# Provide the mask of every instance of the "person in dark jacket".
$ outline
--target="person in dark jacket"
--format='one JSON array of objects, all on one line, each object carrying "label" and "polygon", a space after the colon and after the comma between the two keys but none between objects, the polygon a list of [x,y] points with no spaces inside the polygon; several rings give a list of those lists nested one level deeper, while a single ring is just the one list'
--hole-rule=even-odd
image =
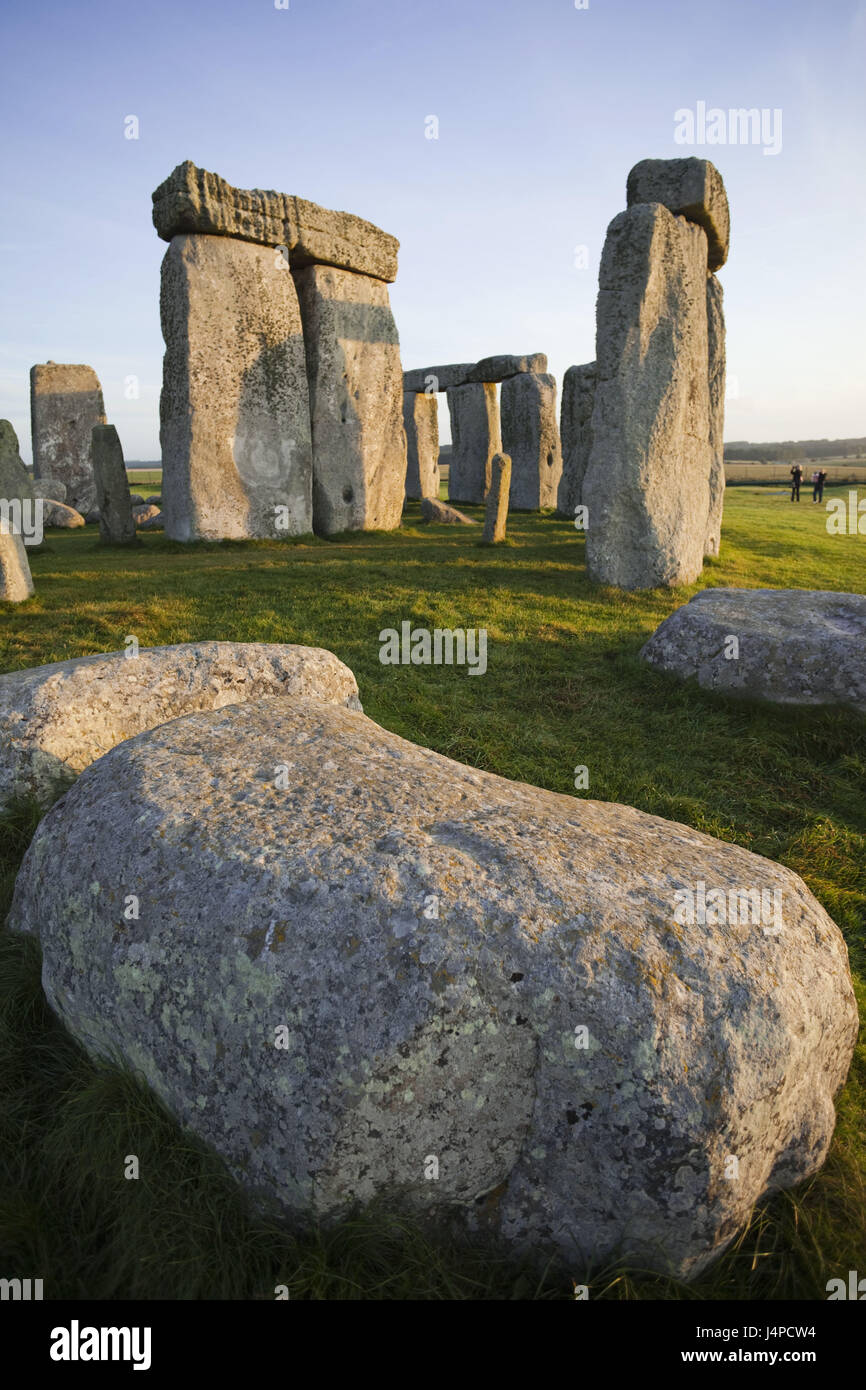
[{"label": "person in dark jacket", "polygon": [[817,500],[820,504],[823,500],[823,493],[826,480],[828,476],[827,470],[823,469],[819,471],[817,486]]},{"label": "person in dark jacket", "polygon": [[800,501],[800,486],[802,478],[803,469],[798,463],[791,467],[790,472],[792,483],[791,501]]}]

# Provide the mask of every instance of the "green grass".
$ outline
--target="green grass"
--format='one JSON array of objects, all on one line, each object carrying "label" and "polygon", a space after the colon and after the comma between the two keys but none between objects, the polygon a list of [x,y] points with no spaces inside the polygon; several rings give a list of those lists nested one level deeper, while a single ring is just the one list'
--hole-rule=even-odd
[{"label": "green grass", "polygon": [[[828,536],[825,509],[763,489],[741,487],[727,493],[722,553],[693,589],[629,594],[588,584],[582,539],[566,520],[513,513],[506,547],[482,549],[475,528],[424,527],[413,504],[400,532],[287,543],[256,542],[184,547],[150,532],[132,553],[100,549],[95,531],[51,532],[31,560],[37,597],[0,615],[0,670],[121,648],[128,633],[147,645],[209,639],[312,643],[332,650],[356,672],[367,715],[405,737],[482,768],[572,795],[575,765],[590,767],[589,797],[624,802],[687,824],[775,859],[799,872],[845,934],[861,1005],[866,1006],[866,721],[844,711],[785,710],[726,701],[642,667],[637,654],[652,629],[699,587],[720,586],[866,589],[866,537]],[[837,1130],[827,1164],[814,1179],[758,1209],[747,1232],[692,1287],[618,1268],[538,1273],[495,1250],[475,1247],[388,1211],[367,1212],[330,1231],[297,1234],[253,1218],[217,1161],[184,1133],[134,1078],[90,1062],[45,1008],[35,943],[1,934],[0,954],[0,1273],[45,1278],[47,1297],[272,1298],[275,1285],[288,1284],[292,1298],[570,1298],[572,1280],[590,1283],[592,1297],[825,1298],[826,1280],[862,1266],[866,1244],[866,1048],[861,1044],[838,1104]],[[420,626],[487,628],[489,671],[481,678],[453,668],[381,666],[378,633],[407,619]],[[0,826],[0,909],[5,914],[16,868],[37,820],[32,808],[20,806]],[[141,1157],[142,1179],[124,1182],[121,1161],[130,1152]]]}]

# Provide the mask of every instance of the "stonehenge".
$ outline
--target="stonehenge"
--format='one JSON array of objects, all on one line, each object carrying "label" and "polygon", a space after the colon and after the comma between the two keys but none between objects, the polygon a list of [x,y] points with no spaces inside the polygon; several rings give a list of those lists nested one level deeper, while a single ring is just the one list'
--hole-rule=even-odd
[{"label": "stonehenge", "polygon": [[[699,578],[705,555],[718,555],[724,490],[723,450],[725,353],[721,286],[713,273],[728,257],[730,219],[722,178],[708,160],[643,160],[627,177],[627,207],[609,225],[601,261],[597,307],[597,364],[571,370],[563,401],[563,429],[568,436],[559,509],[587,508],[586,555],[588,572],[594,581],[627,589],[690,584]],[[591,415],[587,415],[587,395],[594,394]]]},{"label": "stonehenge", "polygon": [[[465,504],[484,504],[491,486],[493,457],[504,451],[514,455],[510,506],[535,508],[555,506],[561,466],[561,453],[555,409],[556,380],[547,374],[547,358],[543,353],[491,356],[474,363],[448,364],[405,371],[402,384],[406,397],[446,392],[451,422],[452,438],[448,500]],[[504,438],[504,405],[509,400],[509,439]],[[496,385],[502,383],[502,400],[497,400]]]},{"label": "stonehenge", "polygon": [[92,429],[91,455],[99,515],[100,540],[106,544],[133,544],[136,538],[129,486],[121,445],[115,427],[110,425],[97,425]]},{"label": "stonehenge", "polygon": [[557,510],[564,516],[573,517],[581,501],[583,480],[592,446],[592,423],[596,378],[596,362],[569,367],[563,377],[560,426],[562,461],[562,470],[557,497]]},{"label": "stonehenge", "polygon": [[96,491],[90,459],[91,433],[93,426],[105,423],[105,410],[100,382],[92,368],[85,365],[60,364],[51,361],[31,367],[31,419],[34,478],[55,477],[67,485],[65,500],[71,507],[83,512],[91,511],[95,504]]},{"label": "stonehenge", "polygon": [[366,221],[280,192],[238,189],[187,160],[153,194],[153,222],[160,237],[169,242],[162,270],[161,317],[166,349],[160,414],[166,534],[179,540],[269,537],[317,532],[326,536],[345,529],[391,529],[399,524],[404,496],[406,456],[399,341],[386,286],[396,277],[398,241]]}]

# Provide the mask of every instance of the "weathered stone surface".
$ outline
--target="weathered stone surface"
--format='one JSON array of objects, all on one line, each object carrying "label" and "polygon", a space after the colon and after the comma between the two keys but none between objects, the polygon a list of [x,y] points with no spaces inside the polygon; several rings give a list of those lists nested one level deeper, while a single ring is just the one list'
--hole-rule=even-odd
[{"label": "weathered stone surface", "polygon": [[161,507],[162,503],[162,498],[160,494],[152,494],[146,499],[149,504]]},{"label": "weathered stone surface", "polygon": [[66,484],[59,479],[50,477],[32,479],[31,484],[34,498],[40,497],[58,502],[65,502],[67,494]]},{"label": "weathered stone surface", "polygon": [[630,171],[627,181],[627,205],[661,203],[671,212],[703,227],[708,239],[708,269],[713,272],[724,264],[728,256],[730,233],[730,216],[727,196],[721,175],[710,161],[693,157],[678,159],[649,159],[641,161]]},{"label": "weathered stone surface", "polygon": [[32,596],[34,592],[34,588],[25,546],[21,535],[8,530],[0,521],[0,602],[20,602]]},{"label": "weathered stone surface", "polygon": [[322,649],[294,645],[208,641],[139,650],[134,659],[125,652],[99,654],[0,675],[0,805],[17,795],[34,795],[45,805],[54,800],[83,769],[121,741],[185,714],[274,697],[319,700],[361,709],[354,674],[330,652]]},{"label": "weathered stone surface", "polygon": [[458,510],[436,499],[430,498],[423,498],[420,506],[422,520],[428,522],[475,525],[476,521]]},{"label": "weathered stone surface", "polygon": [[640,653],[652,665],[686,679],[694,678],[705,689],[783,704],[848,706],[866,714],[866,595],[831,591],[714,588],[701,591],[660,625]]},{"label": "weathered stone surface", "polygon": [[558,490],[562,471],[562,456],[557,418],[555,377],[548,374],[526,373],[506,379],[502,384],[500,401],[503,447],[512,459],[510,504],[512,509],[534,510],[556,506]]},{"label": "weathered stone surface", "polygon": [[592,422],[593,444],[582,487],[582,503],[588,507],[586,558],[591,579],[630,590],[692,583],[702,570],[709,506],[710,457],[705,234],[702,228],[675,216],[659,204],[638,204],[617,216],[610,225],[602,256],[597,311],[597,384]]},{"label": "weathered stone surface", "polygon": [[115,427],[111,425],[93,427],[91,449],[92,465],[96,487],[101,541],[106,544],[130,544],[135,542],[135,524],[132,513],[131,498],[121,444]]},{"label": "weathered stone surface", "polygon": [[132,516],[135,527],[141,527],[155,519],[156,517],[161,515],[160,508],[151,504],[148,504],[143,506],[132,508]]},{"label": "weathered stone surface", "polygon": [[563,378],[560,424],[562,460],[562,472],[557,494],[557,510],[562,514],[573,518],[577,507],[581,504],[583,481],[592,447],[592,414],[594,405],[596,381],[596,362],[569,367]]},{"label": "weathered stone surface", "polygon": [[723,288],[715,275],[709,274],[707,281],[708,368],[709,396],[709,439],[711,459],[710,466],[708,519],[705,546],[705,555],[718,555],[720,551],[721,531],[725,492],[724,431],[726,368],[725,325],[723,306]]},{"label": "weathered stone surface", "polygon": [[44,499],[43,521],[45,526],[69,529],[73,529],[86,525],[84,516],[75,509],[65,504],[52,500]]},{"label": "weathered stone surface", "polygon": [[163,513],[159,508],[153,508],[151,514],[144,518],[137,521],[136,526],[138,530],[163,530],[165,525]]},{"label": "weathered stone surface", "polygon": [[91,432],[94,425],[105,423],[104,403],[99,381],[91,366],[48,363],[31,367],[31,423],[35,479],[58,477],[66,486],[65,500],[77,510],[87,512],[96,505],[96,492],[90,459]]},{"label": "weathered stone surface", "polygon": [[146,505],[154,500],[150,498],[147,499],[142,495],[138,493],[133,493],[131,491],[129,495],[131,506],[139,506]]},{"label": "weathered stone surface", "polygon": [[410,370],[403,373],[404,392],[433,393],[446,391],[450,388],[466,384],[468,375],[475,364],[469,363],[447,364]]},{"label": "weathered stone surface", "polygon": [[509,455],[496,454],[492,461],[492,469],[491,484],[486,501],[485,521],[482,539],[482,544],[496,544],[505,540],[512,467]]},{"label": "weathered stone surface", "polygon": [[312,455],[306,369],[299,308],[292,274],[274,251],[226,236],[178,235],[171,243],[162,263],[161,316],[166,348],[160,410],[164,506],[167,534],[179,541],[282,537],[312,532]]},{"label": "weathered stone surface", "polygon": [[484,502],[490,485],[492,461],[495,454],[502,451],[499,405],[494,384],[474,383],[447,389],[447,397],[451,423],[452,445],[449,469],[449,501],[477,504]]},{"label": "weathered stone surface", "polygon": [[36,495],[33,489],[33,481],[20,456],[18,437],[10,421],[0,419],[0,499],[26,501],[33,501]]},{"label": "weathered stone surface", "polygon": [[89,525],[93,524],[98,525],[100,520],[100,514],[99,509],[94,509],[85,515],[85,523]]},{"label": "weathered stone surface", "polygon": [[399,241],[369,222],[347,213],[328,210],[304,199],[270,190],[238,190],[218,176],[185,161],[153,193],[153,222],[160,237],[169,242],[177,234],[223,235],[272,247],[286,246],[292,268],[319,262],[391,282],[396,278]]},{"label": "weathered stone surface", "polygon": [[317,264],[294,272],[301,309],[308,375],[313,447],[313,514],[316,533],[328,535],[347,530],[389,530],[399,527],[405,493],[407,450],[403,418],[403,379],[398,336],[386,285],[380,280]]},{"label": "weathered stone surface", "polygon": [[403,415],[407,444],[406,496],[415,499],[427,496],[438,499],[440,484],[438,418],[438,399],[436,394],[424,394],[405,391],[403,399]]},{"label": "weathered stone surface", "polygon": [[493,356],[482,359],[471,368],[466,381],[498,383],[516,375],[526,373],[546,373],[548,365],[547,357],[543,352],[529,355],[519,356],[505,355]]},{"label": "weathered stone surface", "polygon": [[[544,1259],[552,1247],[574,1270],[623,1255],[686,1276],[695,1274],[731,1241],[763,1195],[813,1174],[826,1156],[834,1124],[833,1096],[849,1067],[859,1025],[842,934],[793,872],[729,843],[623,806],[575,799],[478,771],[421,748],[336,705],[273,700],[181,718],[123,743],[92,765],[41,822],[19,873],[9,925],[40,936],[48,1002],[94,1056],[122,1054],[184,1123],[212,1145],[255,1198],[326,1220],[372,1198],[458,1214]],[[122,914],[129,893],[141,901],[137,920]],[[740,894],[759,893],[754,921]],[[438,1181],[428,1181],[430,1155],[438,1159]],[[729,1155],[739,1158],[737,1181],[730,1181]],[[686,925],[689,893],[699,901]]]}]

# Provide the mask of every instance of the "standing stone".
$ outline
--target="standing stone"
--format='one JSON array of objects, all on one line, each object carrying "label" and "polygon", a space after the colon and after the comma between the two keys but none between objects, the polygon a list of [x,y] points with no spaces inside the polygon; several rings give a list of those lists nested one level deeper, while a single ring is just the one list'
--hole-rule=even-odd
[{"label": "standing stone", "polygon": [[0,602],[20,602],[34,595],[34,588],[25,546],[21,535],[10,531],[4,522],[0,519]]},{"label": "standing stone", "polygon": [[725,384],[726,376],[725,325],[723,307],[723,289],[715,274],[709,273],[707,280],[707,305],[709,385],[709,439],[711,452],[708,519],[705,546],[705,555],[719,555],[720,541],[725,488],[724,439]]},{"label": "standing stone", "polygon": [[661,205],[640,203],[619,214],[609,226],[601,262],[597,317],[597,387],[592,421],[593,445],[583,484],[582,501],[589,508],[586,550],[588,572],[593,580],[630,590],[692,583],[701,573],[708,518],[710,465],[706,271],[707,247],[704,229],[674,215]]},{"label": "standing stone", "polygon": [[161,316],[166,348],[160,413],[166,534],[179,541],[282,537],[312,531],[312,471],[309,407],[300,313],[293,278],[280,252],[228,236],[175,235],[162,264]]},{"label": "standing stone", "polygon": [[414,499],[425,497],[438,498],[440,485],[438,419],[438,402],[436,394],[422,394],[404,391],[403,403],[404,424],[407,442],[407,454],[406,497]]},{"label": "standing stone", "polygon": [[490,486],[493,457],[502,450],[499,410],[495,384],[473,383],[447,389],[447,398],[451,422],[452,444],[449,479],[449,500],[466,504],[479,504],[485,501]]},{"label": "standing stone", "polygon": [[403,423],[403,378],[397,329],[391,309],[387,285],[382,280],[325,265],[311,265],[293,273],[300,302],[308,378],[313,450],[313,522],[317,534],[329,535],[348,530],[391,530],[400,525],[405,491],[407,460],[406,435]]},{"label": "standing stone", "polygon": [[555,506],[562,470],[562,454],[556,415],[556,384],[554,376],[544,373],[524,373],[505,380],[501,388],[502,433],[504,449],[510,454],[512,461],[510,506],[514,509],[536,510]]},{"label": "standing stone", "polygon": [[20,457],[18,437],[10,421],[0,419],[0,498],[10,502],[18,498],[21,502],[34,500],[33,483],[29,473]]},{"label": "standing stone", "polygon": [[65,502],[67,494],[66,486],[60,479],[49,477],[44,477],[39,479],[32,479],[31,486],[34,498],[41,498],[58,502]]},{"label": "standing stone", "polygon": [[482,536],[482,544],[496,544],[505,540],[511,478],[512,462],[508,455],[496,454],[492,462],[492,473],[491,484],[486,501],[486,508],[484,528]]},{"label": "standing stone", "polygon": [[31,419],[34,472],[36,478],[55,477],[66,483],[66,500],[75,510],[88,511],[94,507],[96,492],[90,460],[91,431],[94,425],[106,423],[101,385],[92,367],[84,365],[58,364],[50,361],[31,367]]},{"label": "standing stone", "polygon": [[562,472],[557,497],[557,511],[572,518],[581,502],[583,481],[592,447],[592,431],[591,424],[596,382],[596,362],[567,368],[563,381],[560,428],[562,453]]},{"label": "standing stone", "polygon": [[107,544],[132,544],[136,538],[128,480],[121,446],[116,428],[111,424],[93,427],[91,451],[99,514],[100,540]]}]

